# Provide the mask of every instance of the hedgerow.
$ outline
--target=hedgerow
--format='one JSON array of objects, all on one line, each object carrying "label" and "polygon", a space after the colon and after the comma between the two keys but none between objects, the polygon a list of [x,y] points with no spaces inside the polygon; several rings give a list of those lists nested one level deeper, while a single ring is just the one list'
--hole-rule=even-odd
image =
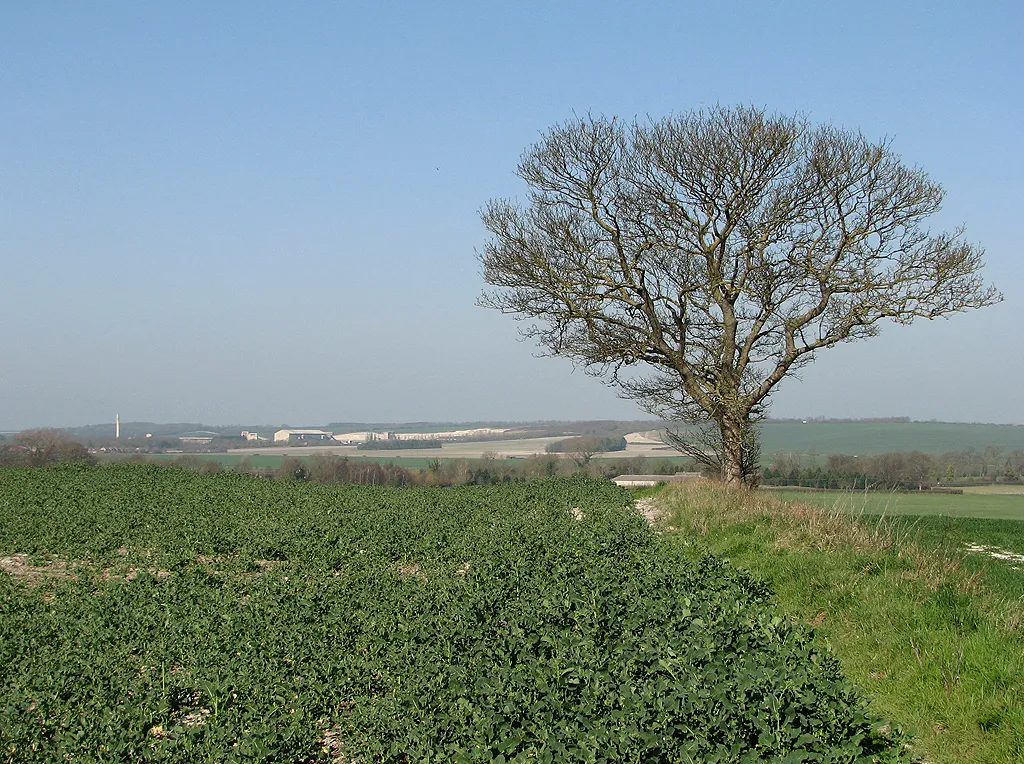
[{"label": "hedgerow", "polygon": [[632,509],[628,494],[603,481],[557,480],[492,487],[401,489],[280,483],[235,475],[203,476],[136,465],[0,471],[0,556],[10,563],[16,553],[30,575],[0,573],[0,758],[7,761],[568,761],[617,762],[897,760],[902,747],[880,733],[863,700],[807,632],[774,613],[767,588],[712,555],[690,562],[651,532]]}]

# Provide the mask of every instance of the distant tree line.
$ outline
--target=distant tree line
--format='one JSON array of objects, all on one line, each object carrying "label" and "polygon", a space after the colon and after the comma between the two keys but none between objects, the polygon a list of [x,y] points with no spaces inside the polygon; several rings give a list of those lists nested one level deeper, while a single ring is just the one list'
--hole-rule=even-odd
[{"label": "distant tree line", "polygon": [[624,436],[603,437],[583,436],[569,438],[549,443],[545,449],[547,453],[570,453],[581,450],[590,450],[596,453],[624,451],[628,445]]},{"label": "distant tree line", "polygon": [[606,437],[588,436],[574,437],[553,442],[547,445],[545,449],[547,453],[564,453],[570,456],[579,467],[585,467],[596,454],[609,452],[624,451],[627,445],[625,437],[620,435]]},{"label": "distant tree line", "polygon": [[0,442],[0,466],[18,466],[37,467],[66,462],[95,463],[95,458],[91,455],[86,447],[69,436],[63,430],[48,428],[40,428],[21,432],[9,439]]},{"label": "distant tree line", "polygon": [[[481,459],[432,459],[425,468],[413,469],[392,463],[350,458],[328,453],[317,453],[301,459],[295,456],[285,456],[277,467],[258,467],[247,456],[229,470],[234,472],[253,475],[261,478],[301,482],[395,486],[430,486],[491,485],[532,480],[546,477],[585,474],[590,476],[610,478],[623,474],[655,474],[670,475],[690,467],[671,459],[638,457],[598,460],[582,468],[573,460],[553,454],[540,454],[513,459],[485,453]],[[128,457],[126,461],[154,464],[206,474],[225,472],[225,467],[215,459],[201,457],[194,454],[181,454],[169,460],[139,454]]]},{"label": "distant tree line", "polygon": [[1020,482],[1024,473],[1024,449],[1005,452],[1000,446],[989,446],[979,450],[972,448],[935,455],[916,451],[865,455],[831,454],[821,459],[817,456],[778,452],[762,475],[762,483],[768,485],[787,485],[837,489],[858,488],[905,488],[918,489],[929,486],[984,482]]},{"label": "distant tree line", "polygon": [[774,417],[766,418],[766,423],[805,423],[809,422],[820,423],[909,423],[913,420],[908,416],[879,417],[857,418],[840,418],[820,416],[812,417]]}]

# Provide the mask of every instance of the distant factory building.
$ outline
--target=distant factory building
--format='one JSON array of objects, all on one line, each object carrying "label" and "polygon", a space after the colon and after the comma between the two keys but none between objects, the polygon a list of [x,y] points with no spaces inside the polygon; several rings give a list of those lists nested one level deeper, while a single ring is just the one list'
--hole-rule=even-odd
[{"label": "distant factory building", "polygon": [[307,442],[330,441],[333,439],[333,433],[321,430],[309,429],[282,429],[274,432],[274,441],[287,443],[298,442]]},{"label": "distant factory building", "polygon": [[177,439],[182,443],[197,444],[203,445],[211,443],[213,439],[220,436],[220,434],[212,431],[197,431],[180,434]]}]

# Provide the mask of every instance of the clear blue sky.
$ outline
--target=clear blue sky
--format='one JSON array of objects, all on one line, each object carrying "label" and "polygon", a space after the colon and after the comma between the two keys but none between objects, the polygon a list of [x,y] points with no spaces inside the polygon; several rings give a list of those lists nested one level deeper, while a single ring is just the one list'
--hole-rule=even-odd
[{"label": "clear blue sky", "polygon": [[878,339],[829,349],[797,380],[784,381],[771,412],[778,416],[880,416],[1024,422],[1024,286],[1019,245],[1024,238],[1024,58],[1020,37],[1024,13],[1019,2],[640,2],[48,3],[1,1],[0,22],[0,429],[136,420],[312,424],[339,421],[618,418],[641,416],[640,410],[562,360],[536,358],[510,318],[473,306],[482,284],[474,252],[486,239],[477,211],[489,198],[525,195],[514,171],[520,154],[544,129],[577,113],[654,117],[716,103],[757,105],[890,138],[906,162],[923,167],[948,190],[939,227],[967,224],[969,238],[987,247],[987,276],[1007,297],[1000,306],[925,325],[887,327]]}]

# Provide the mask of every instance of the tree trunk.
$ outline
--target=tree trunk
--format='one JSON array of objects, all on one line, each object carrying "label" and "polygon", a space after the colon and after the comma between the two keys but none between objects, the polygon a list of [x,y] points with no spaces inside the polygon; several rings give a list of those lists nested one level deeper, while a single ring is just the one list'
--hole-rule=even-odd
[{"label": "tree trunk", "polygon": [[743,468],[744,448],[744,429],[742,423],[733,419],[725,418],[720,423],[722,438],[722,476],[726,485],[738,488],[744,486],[744,472]]}]

